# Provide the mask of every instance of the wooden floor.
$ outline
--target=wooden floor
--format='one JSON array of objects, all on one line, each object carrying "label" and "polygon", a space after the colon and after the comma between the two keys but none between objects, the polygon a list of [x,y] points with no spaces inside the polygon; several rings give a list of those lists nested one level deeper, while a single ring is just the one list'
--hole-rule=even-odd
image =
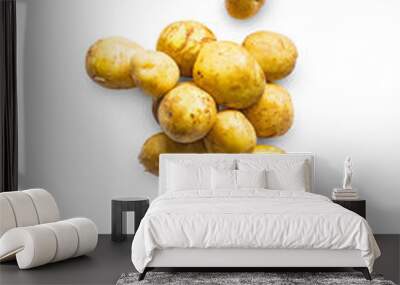
[{"label": "wooden floor", "polygon": [[[0,264],[0,285],[17,284],[115,284],[121,274],[125,272],[135,271],[130,259],[130,253],[131,239],[120,243],[112,242],[109,235],[100,235],[99,242],[96,250],[88,256],[85,256],[28,270],[19,270],[15,262],[11,262]],[[375,262],[375,272],[384,274],[385,278],[393,281],[399,284],[400,274],[400,235],[375,235],[382,252],[382,256]]]}]

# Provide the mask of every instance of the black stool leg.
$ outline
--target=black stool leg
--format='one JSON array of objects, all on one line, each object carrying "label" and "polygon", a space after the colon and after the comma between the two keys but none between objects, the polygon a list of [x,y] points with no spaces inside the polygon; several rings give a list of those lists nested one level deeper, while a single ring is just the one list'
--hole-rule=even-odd
[{"label": "black stool leg", "polygon": [[139,274],[138,281],[142,281],[145,277],[148,270],[146,267],[143,272]]},{"label": "black stool leg", "polygon": [[123,205],[118,201],[112,201],[112,240],[115,241],[122,241],[126,239],[126,213],[123,209]]},{"label": "black stool leg", "polygon": [[362,272],[366,280],[372,280],[371,276],[367,267],[358,267],[353,269],[356,269],[354,270],[360,271]]}]

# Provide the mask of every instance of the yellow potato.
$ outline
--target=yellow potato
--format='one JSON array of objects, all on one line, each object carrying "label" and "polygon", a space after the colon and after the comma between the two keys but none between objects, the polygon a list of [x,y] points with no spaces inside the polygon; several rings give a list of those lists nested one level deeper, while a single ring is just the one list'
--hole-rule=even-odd
[{"label": "yellow potato", "polygon": [[194,66],[193,73],[193,78],[195,83],[210,94],[218,104],[222,104],[228,107],[238,109],[245,108],[253,104],[259,99],[263,92],[265,85],[265,79],[261,68],[254,58],[242,47],[232,42],[221,41],[206,44],[201,50]]},{"label": "yellow potato", "polygon": [[281,79],[285,77],[291,73],[295,66],[298,54],[296,47],[290,39],[283,35],[276,33],[265,31],[261,31],[250,34],[246,37],[243,43],[243,45],[257,60],[264,72],[266,78],[269,82]]},{"label": "yellow potato", "polygon": [[172,141],[170,138],[163,133],[159,133],[154,135],[147,139],[142,147],[141,151],[138,158],[140,162],[144,167],[146,171],[158,176],[159,170],[159,155],[165,153],[205,153],[206,151],[204,146],[203,141],[198,141],[193,143],[187,144],[183,144]]},{"label": "yellow potato", "polygon": [[123,89],[135,87],[135,83],[130,74],[132,57],[138,52],[144,49],[137,44],[122,37],[110,37],[108,38],[100,39],[91,46],[88,51],[86,57],[86,70],[88,75],[97,83],[104,87],[114,89]]},{"label": "yellow potato", "polygon": [[290,128],[293,122],[294,112],[292,102],[289,93],[282,87],[276,84],[267,84],[263,95],[259,101],[255,104],[246,109],[242,110],[247,118],[252,124],[256,131],[258,137],[273,137],[285,134]]},{"label": "yellow potato", "polygon": [[269,145],[256,145],[253,150],[252,153],[258,153],[275,154],[285,154],[285,152],[284,150],[279,148],[275,146]]},{"label": "yellow potato", "polygon": [[233,17],[239,19],[244,19],[249,18],[255,15],[261,8],[264,4],[266,0],[225,0],[225,6],[229,14]]},{"label": "yellow potato", "polygon": [[147,93],[155,97],[161,97],[164,95],[176,85],[179,79],[179,68],[173,59],[163,52],[151,51],[140,51],[133,56],[131,70],[131,74],[137,86],[141,87]]},{"label": "yellow potato", "polygon": [[166,53],[174,59],[179,66],[182,76],[191,77],[193,66],[200,50],[205,43],[211,42],[216,40],[216,37],[210,29],[201,23],[194,21],[178,21],[167,26],[160,34],[157,44],[157,50]]},{"label": "yellow potato", "polygon": [[221,153],[240,153],[251,152],[255,145],[257,140],[255,131],[252,125],[240,111],[232,110],[226,110],[218,113],[216,122],[211,130],[207,135],[204,140],[208,152]]},{"label": "yellow potato", "polygon": [[196,86],[192,83],[187,83],[180,84],[165,95],[165,96],[162,100],[158,109],[158,117],[161,128],[172,140],[182,143],[188,143],[196,141],[204,137],[209,132],[216,120],[217,110],[215,102],[209,94]]},{"label": "yellow potato", "polygon": [[152,101],[152,113],[154,118],[157,123],[159,123],[158,116],[158,109],[160,104],[162,100],[162,98],[153,98]]}]

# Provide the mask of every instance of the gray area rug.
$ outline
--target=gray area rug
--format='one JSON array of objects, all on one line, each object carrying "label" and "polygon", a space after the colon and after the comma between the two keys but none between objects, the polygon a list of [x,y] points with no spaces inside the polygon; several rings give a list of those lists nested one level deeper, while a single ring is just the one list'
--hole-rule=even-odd
[{"label": "gray area rug", "polygon": [[372,275],[373,281],[366,280],[360,272],[321,272],[317,273],[305,272],[251,272],[173,272],[148,272],[144,280],[138,281],[138,273],[132,273],[122,274],[115,285],[136,285],[155,284],[160,285],[169,284],[173,285],[196,284],[230,285],[241,284],[261,284],[274,285],[321,284],[338,285],[357,284],[396,285],[392,281],[384,280],[381,275]]}]

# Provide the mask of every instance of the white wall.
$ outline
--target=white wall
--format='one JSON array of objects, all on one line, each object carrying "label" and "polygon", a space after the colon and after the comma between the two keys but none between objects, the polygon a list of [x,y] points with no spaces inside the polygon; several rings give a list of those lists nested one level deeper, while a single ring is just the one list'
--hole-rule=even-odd
[{"label": "white wall", "polygon": [[110,232],[110,201],[113,196],[156,196],[157,178],[144,172],[137,159],[142,144],[146,138],[159,130],[151,115],[151,100],[138,90],[114,91],[100,88],[85,75],[84,60],[86,49],[98,38],[113,35],[127,36],[148,48],[154,48],[159,32],[169,23],[181,19],[194,19],[205,23],[222,39],[241,41],[247,34],[255,30],[268,29],[286,34],[294,40],[300,53],[297,67],[292,75],[282,82],[292,93],[296,114],[294,126],[288,134],[271,142],[289,151],[311,151],[317,155],[317,192],[329,195],[332,187],[340,185],[342,174],[342,163],[346,155],[352,155],[355,163],[355,183],[367,201],[367,215],[373,230],[378,233],[400,233],[400,114],[399,110],[400,22],[400,0],[337,0],[333,1],[307,0],[270,0],[259,15],[246,22],[232,20],[225,12],[222,0],[193,1],[183,0],[18,0],[19,48],[20,157],[20,182],[22,188],[40,186],[50,190],[57,197],[63,216],[86,216],[92,218],[103,233]]}]

